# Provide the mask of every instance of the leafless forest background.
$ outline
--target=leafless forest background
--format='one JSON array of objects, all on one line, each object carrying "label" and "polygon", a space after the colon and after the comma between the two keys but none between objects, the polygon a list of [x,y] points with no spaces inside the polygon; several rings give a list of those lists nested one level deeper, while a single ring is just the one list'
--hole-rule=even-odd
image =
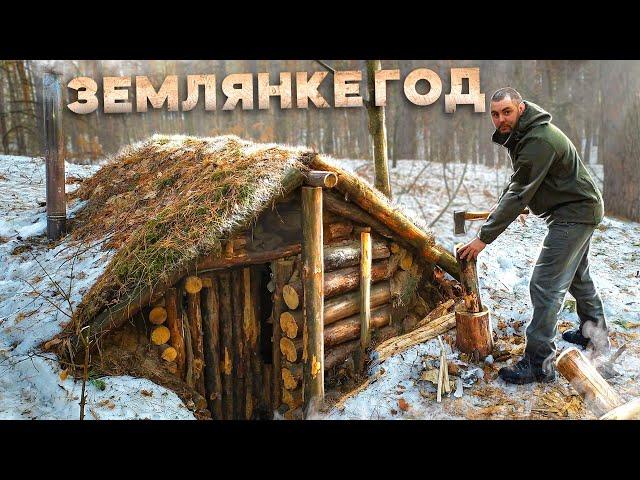
[{"label": "leafless forest background", "polygon": [[[640,221],[640,61],[456,61],[404,61],[382,61],[382,68],[400,68],[402,77],[415,68],[430,68],[439,74],[443,82],[443,96],[430,107],[416,107],[403,96],[401,82],[390,82],[386,116],[391,176],[396,160],[407,159],[434,164],[464,163],[499,168],[507,165],[508,159],[505,150],[491,143],[492,124],[488,113],[474,113],[471,106],[459,106],[455,114],[444,114],[444,94],[449,92],[450,67],[479,66],[482,90],[488,102],[494,89],[509,85],[519,90],[524,96],[552,113],[555,122],[573,141],[585,162],[603,164],[605,202],[609,214]],[[80,163],[95,162],[131,143],[155,133],[179,133],[205,136],[232,134],[259,141],[309,145],[324,153],[340,158],[372,159],[372,143],[367,127],[367,113],[365,108],[281,109],[275,97],[269,110],[220,110],[205,112],[202,99],[195,110],[188,112],[160,110],[128,114],[104,114],[100,111],[87,115],[77,115],[65,108],[63,114],[67,161]],[[186,95],[186,75],[215,73],[219,84],[228,73],[271,72],[271,83],[278,83],[278,72],[315,71],[323,69],[318,63],[309,60],[160,61],[111,61],[89,60],[67,61],[0,60],[0,154],[42,156],[42,77],[45,69],[52,68],[62,73],[63,86],[73,77],[88,76],[99,82],[103,76],[147,75],[157,89],[166,75],[179,74],[182,100]],[[366,69],[363,61],[326,61],[335,70],[362,70],[361,94],[366,95]],[[320,90],[325,98],[332,99],[331,80],[326,78]],[[63,88],[63,105],[70,103],[72,90]],[[466,170],[456,169],[454,176]]]}]

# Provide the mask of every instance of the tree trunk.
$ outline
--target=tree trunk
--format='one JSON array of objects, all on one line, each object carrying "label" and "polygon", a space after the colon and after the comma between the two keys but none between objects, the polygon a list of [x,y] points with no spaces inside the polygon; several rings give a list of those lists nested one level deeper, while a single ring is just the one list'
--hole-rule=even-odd
[{"label": "tree trunk", "polygon": [[367,60],[367,69],[368,99],[366,105],[369,121],[369,131],[373,140],[374,150],[375,178],[375,187],[390,199],[392,197],[389,179],[387,149],[387,137],[384,106],[379,107],[375,106],[375,72],[381,69],[381,64],[380,60]]}]

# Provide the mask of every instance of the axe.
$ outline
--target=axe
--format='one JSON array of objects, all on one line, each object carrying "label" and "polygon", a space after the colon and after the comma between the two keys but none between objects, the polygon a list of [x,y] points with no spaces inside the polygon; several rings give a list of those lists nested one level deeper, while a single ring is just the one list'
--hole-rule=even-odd
[{"label": "axe", "polygon": [[[489,211],[479,212],[471,212],[463,210],[454,211],[454,235],[461,235],[466,233],[465,222],[467,220],[481,220],[485,219],[489,216],[490,212]],[[525,208],[520,214],[529,214],[530,212],[528,208]]]}]

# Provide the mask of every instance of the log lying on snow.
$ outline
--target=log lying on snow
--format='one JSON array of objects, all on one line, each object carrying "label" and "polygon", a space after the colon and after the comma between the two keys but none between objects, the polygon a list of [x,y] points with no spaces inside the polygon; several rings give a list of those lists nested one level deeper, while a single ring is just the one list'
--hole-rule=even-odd
[{"label": "log lying on snow", "polygon": [[620,406],[615,408],[599,418],[601,420],[636,420],[640,419],[640,399],[634,399]]},{"label": "log lying on snow", "polygon": [[438,265],[455,278],[459,278],[459,268],[454,256],[439,246],[435,245],[433,238],[415,225],[411,220],[398,210],[394,209],[382,195],[378,195],[373,191],[361,188],[361,184],[353,177],[342,175],[338,169],[324,160],[320,155],[315,155],[311,164],[313,168],[329,171],[333,171],[338,174],[338,183],[336,187],[339,191],[348,196],[349,200],[354,202],[368,212],[398,236],[417,249],[420,255],[427,261]]},{"label": "log lying on snow", "polygon": [[[352,291],[358,288],[360,284],[360,270],[359,266],[353,266],[325,273],[324,280],[324,295],[325,299],[331,298],[346,292]],[[290,309],[295,310],[298,306],[303,295],[302,282],[298,277],[285,286],[283,291],[285,302]],[[373,263],[371,270],[371,282],[375,283],[391,277],[395,271],[397,267],[396,263],[391,263],[387,258]]]},{"label": "log lying on snow", "polygon": [[399,337],[390,339],[382,343],[375,348],[372,354],[372,359],[379,364],[391,356],[401,352],[417,344],[422,343],[437,337],[437,336],[446,332],[456,326],[455,313],[451,313],[438,318],[415,330]]},{"label": "log lying on snow", "polygon": [[623,404],[623,400],[611,386],[606,381],[595,368],[577,348],[573,347],[562,352],[556,361],[556,365],[559,372],[569,381],[572,386],[583,398],[587,407],[599,416],[604,415]]}]

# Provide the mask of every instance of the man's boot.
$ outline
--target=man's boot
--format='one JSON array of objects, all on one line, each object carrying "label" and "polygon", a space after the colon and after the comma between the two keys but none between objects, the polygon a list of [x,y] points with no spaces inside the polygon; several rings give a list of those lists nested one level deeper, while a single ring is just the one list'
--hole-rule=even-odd
[{"label": "man's boot", "polygon": [[580,346],[584,348],[586,347],[590,340],[590,339],[584,336],[583,335],[580,327],[573,330],[568,330],[562,333],[562,339],[566,341]]},{"label": "man's boot", "polygon": [[513,365],[508,367],[504,367],[499,370],[499,375],[506,383],[521,384],[531,383],[536,381],[545,383],[554,381],[556,378],[556,371],[553,362],[548,362],[549,366],[543,367],[542,362],[533,362],[529,356],[525,355],[520,361]]},{"label": "man's boot", "polygon": [[604,355],[610,352],[610,343],[607,330],[599,327],[592,322],[584,322],[586,323],[573,330],[566,331],[562,334],[562,338],[566,341],[580,346],[589,350],[598,355]]}]

